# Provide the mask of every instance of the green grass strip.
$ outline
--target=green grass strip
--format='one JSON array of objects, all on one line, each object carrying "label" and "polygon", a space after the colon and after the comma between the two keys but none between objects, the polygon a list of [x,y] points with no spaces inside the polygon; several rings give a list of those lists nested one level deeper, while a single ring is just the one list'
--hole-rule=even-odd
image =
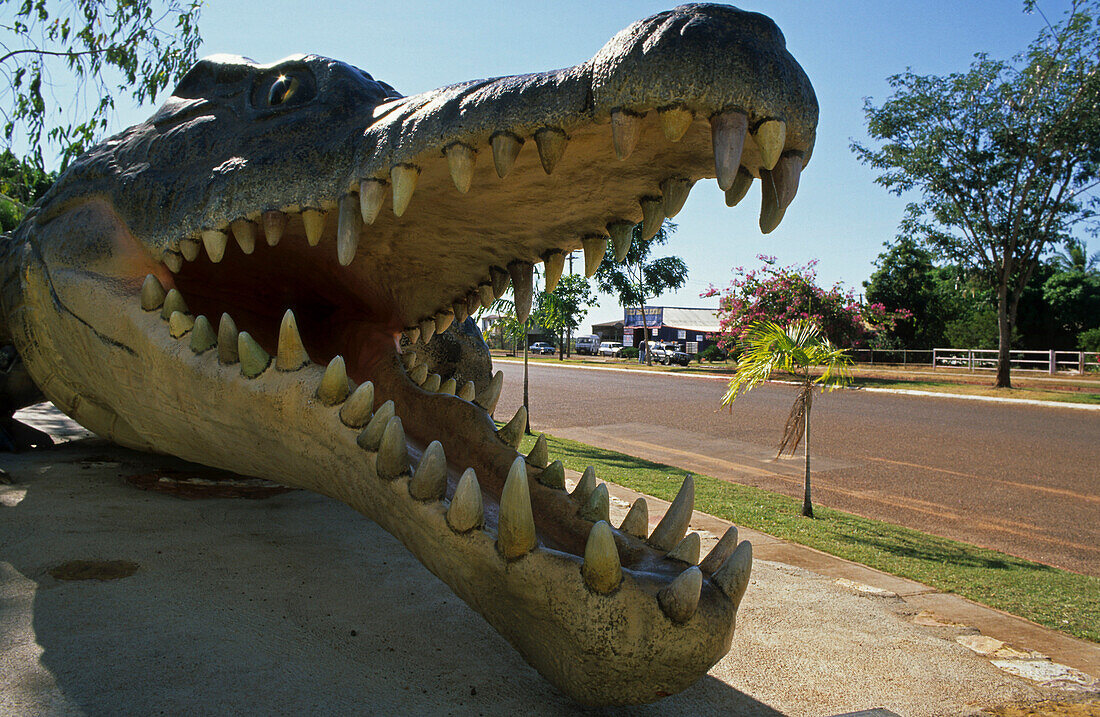
[{"label": "green grass strip", "polygon": [[[806,546],[898,576],[914,580],[1084,639],[1100,643],[1100,580],[908,528],[815,505],[815,520],[800,517],[801,502],[778,494],[695,474],[696,509],[751,529]],[[670,502],[675,496],[686,470],[547,435],[551,458],[561,460],[570,469],[582,472],[587,465],[595,466],[599,478]],[[536,437],[526,436],[521,450],[528,453]]]}]

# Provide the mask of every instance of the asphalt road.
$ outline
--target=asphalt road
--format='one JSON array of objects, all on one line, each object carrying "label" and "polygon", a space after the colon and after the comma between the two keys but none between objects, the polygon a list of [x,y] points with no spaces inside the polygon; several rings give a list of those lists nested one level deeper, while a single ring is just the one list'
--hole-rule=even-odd
[{"label": "asphalt road", "polygon": [[[907,526],[1082,573],[1100,576],[1100,412],[1060,408],[843,390],[815,398],[811,427],[812,484],[815,503]],[[539,364],[530,366],[532,428],[681,467],[688,470],[801,498],[803,455],[774,461],[776,446],[794,396],[794,387],[768,384],[737,400],[733,413],[717,411],[726,382],[712,377],[649,374]],[[522,402],[522,364],[500,362],[506,380],[496,417],[508,419]]]}]

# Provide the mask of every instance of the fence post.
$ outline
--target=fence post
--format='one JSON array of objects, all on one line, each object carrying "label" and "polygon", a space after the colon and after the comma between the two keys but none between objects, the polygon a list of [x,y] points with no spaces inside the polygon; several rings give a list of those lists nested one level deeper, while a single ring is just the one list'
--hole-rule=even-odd
[{"label": "fence post", "polygon": [[1078,372],[1080,375],[1084,375],[1086,366],[1085,363],[1085,352],[1078,352]]},{"label": "fence post", "polygon": [[1057,374],[1057,358],[1055,350],[1049,350],[1049,375],[1053,376]]},{"label": "fence post", "polygon": [[972,348],[967,350],[968,358],[967,356],[968,364],[968,370],[972,372],[974,368],[973,361],[973,352]]},{"label": "fence post", "polygon": [[907,365],[906,355],[906,349],[903,348],[902,351],[903,362],[903,366]]},{"label": "fence post", "polygon": [[870,347],[870,356],[869,365],[872,366],[874,365],[874,349]]}]

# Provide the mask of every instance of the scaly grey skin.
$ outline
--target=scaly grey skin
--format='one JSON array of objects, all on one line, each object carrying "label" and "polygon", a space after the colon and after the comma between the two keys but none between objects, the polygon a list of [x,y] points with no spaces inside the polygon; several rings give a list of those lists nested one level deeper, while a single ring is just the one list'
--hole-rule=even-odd
[{"label": "scaly grey skin", "polygon": [[698,566],[698,539],[686,535],[693,500],[690,478],[663,522],[649,536],[643,501],[616,531],[607,524],[607,492],[589,471],[571,496],[541,443],[526,460],[516,452],[523,411],[498,433],[490,417],[500,386],[468,359],[462,384],[428,371],[423,343],[514,283],[520,315],[529,310],[532,265],[543,260],[552,285],[567,251],[584,247],[591,268],[609,247],[622,253],[628,227],[644,219],[647,235],[678,210],[695,180],[716,175],[731,207],[761,178],[763,231],[778,225],[812,149],[818,112],[813,90],[772,21],[760,15],[717,5],[687,5],[636,23],[615,37],[589,62],[560,71],[471,82],[406,98],[349,65],[309,55],[262,66],[234,56],[201,60],[153,118],[102,143],[70,168],[0,251],[0,339],[10,337],[45,396],[85,426],[119,443],[321,492],[347,503],[385,527],[506,638],[547,679],[583,704],[650,702],[691,685],[727,652],[751,566],[751,547],[732,532]]}]

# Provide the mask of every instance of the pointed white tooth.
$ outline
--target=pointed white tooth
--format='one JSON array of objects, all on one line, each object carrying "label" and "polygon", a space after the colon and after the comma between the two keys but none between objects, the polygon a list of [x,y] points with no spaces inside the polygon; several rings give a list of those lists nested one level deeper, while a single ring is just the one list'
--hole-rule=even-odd
[{"label": "pointed white tooth", "polygon": [[566,486],[565,481],[565,471],[563,463],[559,460],[555,460],[544,468],[537,477],[538,482],[543,485],[558,490],[565,490]]},{"label": "pointed white tooth", "polygon": [[695,613],[697,609],[702,587],[702,574],[698,567],[692,566],[683,572],[671,583],[658,593],[658,601],[662,610],[673,622],[682,623],[690,619]]},{"label": "pointed white tooth", "polygon": [[455,315],[453,311],[449,310],[438,312],[435,318],[435,334],[441,334],[449,328],[455,319]]},{"label": "pointed white tooth", "polygon": [[475,402],[491,416],[494,412],[501,393],[503,382],[503,371],[497,371],[493,376],[487,387],[477,397]]},{"label": "pointed white tooth", "polygon": [[540,434],[527,457],[528,464],[538,468],[544,468],[549,464],[548,446],[545,434]]},{"label": "pointed white tooth", "polygon": [[537,540],[525,464],[522,457],[517,457],[510,469],[500,496],[500,504],[497,547],[501,554],[507,559],[513,559],[521,557],[536,548]]},{"label": "pointed white tooth", "polygon": [[161,319],[168,320],[173,312],[177,311],[183,314],[189,313],[188,308],[181,294],[177,289],[173,288],[168,291],[163,302],[161,309]]},{"label": "pointed white tooth", "polygon": [[235,364],[239,361],[238,348],[238,330],[235,323],[228,313],[223,313],[220,319],[218,331],[218,359],[220,363],[227,365]]},{"label": "pointed white tooth", "polygon": [[731,600],[735,605],[739,605],[742,598],[748,586],[751,573],[752,557],[752,547],[750,542],[742,541],[719,569],[714,572],[711,579]]},{"label": "pointed white tooth", "polygon": [[190,347],[194,354],[201,354],[217,345],[217,338],[212,326],[207,318],[203,314],[196,317],[191,333]]},{"label": "pointed white tooth", "polygon": [[510,275],[506,270],[496,266],[492,266],[489,271],[494,299],[499,299],[506,291],[510,283]]},{"label": "pointed white tooth", "polygon": [[619,531],[637,538],[646,539],[648,532],[648,505],[644,498],[638,498],[634,502],[620,526]]},{"label": "pointed white tooth", "polygon": [[419,340],[420,334],[420,330],[419,326],[413,326],[405,329],[403,332],[405,338],[410,345],[415,345]]},{"label": "pointed white tooth", "polygon": [[282,318],[279,333],[277,354],[275,364],[278,371],[297,371],[310,363],[310,359],[304,347],[296,324],[296,320],[292,311],[288,309]]},{"label": "pointed white tooth", "polygon": [[513,289],[515,314],[517,319],[521,324],[526,321],[530,314],[533,298],[533,264],[525,261],[514,261],[509,263],[508,269]]},{"label": "pointed white tooth", "polygon": [[419,364],[409,371],[409,379],[419,386],[423,386],[428,376],[428,368],[426,364]]},{"label": "pointed white tooth", "polygon": [[547,175],[551,174],[554,168],[564,153],[568,140],[566,133],[561,128],[545,127],[536,132],[534,136],[542,165]]},{"label": "pointed white tooth", "polygon": [[495,168],[499,178],[503,178],[508,174],[515,162],[524,141],[514,134],[507,132],[498,132],[492,136],[490,140]]},{"label": "pointed white tooth", "polygon": [[581,242],[583,247],[586,278],[590,278],[595,274],[604,258],[608,245],[608,238],[604,236],[592,236],[590,237],[582,238]]},{"label": "pointed white tooth", "polygon": [[141,296],[140,300],[142,309],[146,311],[154,311],[160,308],[163,304],[167,294],[160,281],[153,274],[148,274],[143,283],[141,290]]},{"label": "pointed white tooth", "polygon": [[265,240],[268,246],[277,246],[284,234],[288,219],[287,215],[280,211],[273,210],[269,211],[265,211],[262,216],[262,224],[265,236]]},{"label": "pointed white tooth", "polygon": [[594,467],[588,466],[583,473],[581,478],[570,495],[576,501],[582,505],[586,503],[593,492],[596,488],[596,476]]},{"label": "pointed white tooth", "polygon": [[710,574],[716,571],[735,549],[738,541],[738,531],[736,527],[730,527],[699,565],[700,569],[706,574]]},{"label": "pointed white tooth", "polygon": [[653,238],[660,229],[664,219],[663,208],[663,201],[657,197],[643,197],[640,201],[643,217],[641,238],[646,241]]},{"label": "pointed white tooth", "polygon": [[435,332],[436,325],[434,319],[423,319],[419,324],[420,332],[420,340],[425,344],[429,343]]},{"label": "pointed white tooth", "polygon": [[409,492],[416,500],[427,501],[441,500],[444,496],[447,484],[447,466],[445,454],[440,441],[432,441],[425,450],[409,483]]},{"label": "pointed white tooth", "polygon": [[491,307],[496,298],[491,284],[480,284],[478,288],[481,306],[486,309]]},{"label": "pointed white tooth", "polygon": [[218,263],[222,260],[228,241],[228,237],[224,232],[217,230],[203,230],[201,234],[202,241],[209,258],[212,263]]},{"label": "pointed white tooth", "polygon": [[675,548],[666,554],[666,558],[683,562],[694,565],[699,562],[701,546],[701,540],[698,533],[689,533],[686,537],[677,544]]},{"label": "pointed white tooth", "polygon": [[641,119],[645,116],[628,110],[620,109],[611,112],[611,126],[614,149],[617,157],[620,161],[628,158],[635,148],[640,137],[641,125]]},{"label": "pointed white tooth", "polygon": [[622,570],[613,533],[608,523],[602,520],[595,523],[587,539],[582,570],[582,576],[587,586],[596,593],[607,594],[618,588],[622,579]]},{"label": "pointed white tooth", "polygon": [[450,395],[455,395],[457,388],[457,381],[452,377],[442,382],[437,392],[441,394]]},{"label": "pointed white tooth", "polygon": [[526,428],[527,420],[527,408],[521,405],[512,419],[506,424],[498,430],[497,434],[501,441],[514,449],[518,449]]},{"label": "pointed white tooth", "polygon": [[481,490],[473,468],[467,468],[459,480],[447,511],[446,520],[451,529],[459,533],[463,533],[481,526],[483,522],[483,502]]},{"label": "pointed white tooth", "polygon": [[344,358],[340,355],[336,355],[329,362],[318,386],[317,395],[324,405],[331,406],[342,403],[349,396],[350,388]]},{"label": "pointed white tooth", "polygon": [[384,180],[372,179],[361,180],[359,194],[361,215],[364,223],[368,225],[373,224],[378,215],[385,198],[385,189],[387,184]]},{"label": "pointed white tooth", "polygon": [[326,218],[326,214],[323,210],[315,209],[304,209],[301,214],[308,244],[311,246],[318,246],[323,234]]},{"label": "pointed white tooth", "polygon": [[475,169],[476,153],[473,148],[461,143],[455,143],[446,148],[445,152],[451,177],[456,187],[460,193],[467,193],[471,185]]},{"label": "pointed white tooth", "polygon": [[479,291],[475,289],[468,294],[466,299],[467,303],[467,313],[471,315],[475,314],[482,307],[481,300],[481,296]]},{"label": "pointed white tooth", "polygon": [[379,407],[374,413],[356,439],[358,446],[366,450],[377,451],[388,423],[395,415],[395,408],[392,400],[388,400]]},{"label": "pointed white tooth", "polygon": [[412,164],[396,164],[391,169],[391,180],[393,188],[393,211],[396,217],[400,217],[404,214],[412,198],[421,169]]},{"label": "pointed white tooth", "polygon": [[676,178],[669,178],[661,182],[660,187],[663,198],[663,213],[666,218],[674,218],[684,206],[694,182],[686,178],[678,177]]},{"label": "pointed white tooth", "polygon": [[455,323],[460,324],[464,322],[468,316],[468,310],[466,300],[457,300],[452,303],[452,307],[453,319]]},{"label": "pointed white tooth", "polygon": [[544,291],[550,293],[554,291],[563,273],[566,257],[563,251],[557,250],[552,250],[544,255],[544,278],[545,284]]},{"label": "pointed white tooth", "polygon": [[163,261],[168,268],[173,273],[179,273],[182,269],[184,260],[182,255],[180,253],[173,251],[167,251],[163,256]]},{"label": "pointed white tooth", "polygon": [[650,545],[659,550],[668,551],[673,549],[685,535],[689,525],[693,510],[694,498],[694,482],[693,477],[689,475],[684,481],[678,494],[663,517],[650,536],[648,541]]},{"label": "pointed white tooth", "polygon": [[360,236],[360,232],[363,226],[358,197],[354,194],[349,194],[340,199],[338,207],[337,251],[338,262],[344,267],[350,264],[355,256]]},{"label": "pointed white tooth", "polygon": [[200,241],[190,237],[180,240],[180,252],[186,261],[195,261],[198,257],[201,249],[201,245]]},{"label": "pointed white tooth", "polygon": [[402,422],[400,417],[394,416],[387,423],[380,442],[376,463],[377,474],[384,479],[391,479],[396,478],[407,473],[409,469],[409,460]]},{"label": "pointed white tooth", "polygon": [[772,119],[761,123],[752,134],[753,138],[759,149],[763,169],[772,170],[780,158],[784,148],[786,137],[786,122]]},{"label": "pointed white tooth", "polygon": [[744,167],[740,167],[736,177],[730,189],[725,192],[725,204],[729,207],[734,207],[742,200],[749,190],[754,177]]},{"label": "pointed white tooth", "polygon": [[607,225],[607,229],[610,235],[611,241],[614,251],[614,255],[616,263],[622,263],[627,257],[632,241],[634,224],[627,221],[616,221]]},{"label": "pointed white tooth", "polygon": [[438,392],[442,383],[442,377],[437,373],[431,373],[426,377],[425,381],[421,384],[421,388],[427,392],[432,393]]},{"label": "pointed white tooth", "polygon": [[472,403],[475,400],[476,390],[475,384],[471,381],[467,381],[458,391],[456,395],[462,399]]},{"label": "pointed white tooth", "polygon": [[190,332],[194,324],[194,320],[188,315],[177,311],[173,311],[168,320],[169,332],[172,337],[178,339]]},{"label": "pointed white tooth", "polygon": [[693,113],[689,110],[679,107],[672,107],[660,111],[658,116],[664,133],[667,139],[672,142],[678,142],[684,135],[690,126],[694,118]]},{"label": "pointed white tooth", "polygon": [[[372,381],[366,381],[354,389],[348,399],[340,408],[339,417],[342,423],[351,428],[360,428],[369,423],[374,414],[373,410],[375,398],[374,387]],[[379,431],[379,436],[387,418],[393,415],[393,405],[388,408],[389,414],[383,417]]]},{"label": "pointed white tooth", "polygon": [[714,115],[711,119],[712,141],[717,179],[720,188],[724,191],[729,189],[733,183],[740,165],[746,131],[748,126],[747,117],[742,113],[735,111],[728,111]]},{"label": "pointed white tooth", "polygon": [[606,484],[599,484],[593,491],[584,505],[579,509],[578,514],[581,518],[594,522],[601,521],[609,521],[609,507],[610,503],[608,490]]},{"label": "pointed white tooth", "polygon": [[248,378],[255,378],[263,373],[271,363],[271,356],[246,332],[239,332],[237,339],[237,351],[239,356],[242,375]]},{"label": "pointed white tooth", "polygon": [[772,171],[761,169],[761,184],[762,200],[759,225],[762,232],[766,234],[771,232],[779,225],[787,208],[797,192],[802,166],[802,156],[791,154],[781,158]]},{"label": "pointed white tooth", "polygon": [[255,224],[247,219],[237,219],[232,222],[230,226],[233,234],[242,252],[247,255],[253,253],[255,248]]}]

